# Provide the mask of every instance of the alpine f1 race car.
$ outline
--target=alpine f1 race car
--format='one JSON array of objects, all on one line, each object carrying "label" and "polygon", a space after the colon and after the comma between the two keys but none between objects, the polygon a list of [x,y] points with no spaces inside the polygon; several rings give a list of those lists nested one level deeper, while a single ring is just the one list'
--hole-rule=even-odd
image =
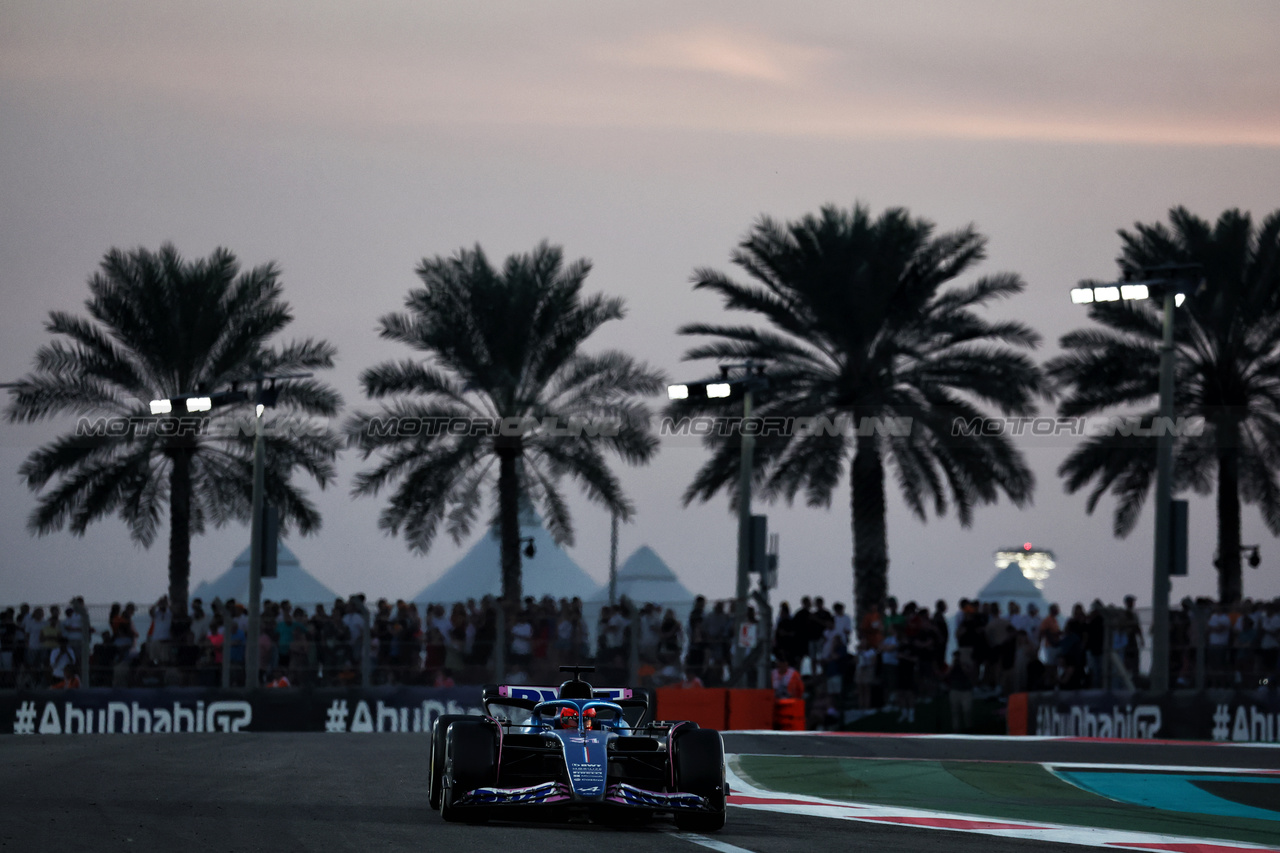
[{"label": "alpine f1 race car", "polygon": [[720,733],[689,722],[654,722],[648,691],[623,688],[598,689],[580,678],[594,667],[561,666],[560,671],[572,673],[574,678],[556,687],[486,685],[481,692],[486,715],[444,715],[437,718],[431,730],[429,800],[446,821],[482,822],[489,819],[588,819],[602,823],[626,825],[669,816],[681,830],[716,831],[725,826],[726,794],[724,749]]}]

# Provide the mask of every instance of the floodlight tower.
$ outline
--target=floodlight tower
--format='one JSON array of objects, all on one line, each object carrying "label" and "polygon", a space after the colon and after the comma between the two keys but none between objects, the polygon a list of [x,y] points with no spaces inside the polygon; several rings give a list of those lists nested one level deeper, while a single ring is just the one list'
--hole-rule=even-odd
[{"label": "floodlight tower", "polygon": [[1084,281],[1070,292],[1074,304],[1086,304],[1146,299],[1153,296],[1162,297],[1162,341],[1159,371],[1159,400],[1161,428],[1157,430],[1157,474],[1155,504],[1155,539],[1154,543],[1152,653],[1150,684],[1153,693],[1162,694],[1168,691],[1169,663],[1169,616],[1168,607],[1170,565],[1173,552],[1172,541],[1173,397],[1175,308],[1182,305],[1187,296],[1202,285],[1203,270],[1199,264],[1176,264],[1141,269],[1142,280],[1101,283]]},{"label": "floodlight tower", "polygon": [[719,365],[720,377],[709,381],[669,385],[668,394],[671,401],[690,399],[724,399],[741,392],[743,404],[742,423],[739,431],[740,445],[739,475],[737,504],[738,526],[736,597],[734,620],[733,670],[736,681],[745,678],[745,651],[738,641],[745,621],[749,595],[749,578],[751,566],[751,485],[754,456],[755,430],[749,427],[753,404],[754,393],[767,387],[768,383],[763,364],[749,360],[739,364]]}]

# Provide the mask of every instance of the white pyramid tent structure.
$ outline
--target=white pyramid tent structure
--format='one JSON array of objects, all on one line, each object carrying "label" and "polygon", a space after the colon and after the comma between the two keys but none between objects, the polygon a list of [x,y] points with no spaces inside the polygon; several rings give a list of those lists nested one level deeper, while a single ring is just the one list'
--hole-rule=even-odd
[{"label": "white pyramid tent structure", "polygon": [[[664,609],[671,608],[682,618],[692,607],[694,597],[680,581],[672,570],[649,545],[642,545],[618,567],[616,590],[619,600],[624,596],[636,604],[654,603]],[[609,603],[609,586],[607,582],[590,599],[593,603],[604,605]]]},{"label": "white pyramid tent structure", "polygon": [[1035,603],[1042,615],[1047,614],[1048,606],[1040,591],[1031,580],[1025,577],[1017,563],[1012,563],[997,572],[990,582],[978,593],[977,599],[982,602],[994,602],[1000,604],[1002,613],[1006,613],[1009,601],[1016,601],[1025,614],[1028,604]]},{"label": "white pyramid tent structure", "polygon": [[[547,594],[557,599],[578,597],[585,600],[594,594],[598,585],[555,541],[532,512],[524,512],[521,518],[520,535],[522,539],[532,538],[536,554],[531,558],[523,555],[523,549],[526,543],[522,543],[522,588],[524,595],[539,598]],[[414,602],[447,604],[490,595],[497,597],[501,595],[501,556],[498,530],[494,528],[485,532],[470,550],[436,580],[428,585],[412,598]]]},{"label": "white pyramid tent structure", "polygon": [[[282,542],[278,542],[277,555],[278,577],[262,579],[262,599],[276,602],[287,600],[294,604],[330,603],[337,597],[336,593],[302,568],[296,555]],[[207,604],[215,598],[225,601],[232,598],[241,603],[247,603],[249,596],[249,577],[250,549],[246,547],[233,562],[230,568],[214,581],[200,583],[191,593],[191,598],[199,597]]]}]

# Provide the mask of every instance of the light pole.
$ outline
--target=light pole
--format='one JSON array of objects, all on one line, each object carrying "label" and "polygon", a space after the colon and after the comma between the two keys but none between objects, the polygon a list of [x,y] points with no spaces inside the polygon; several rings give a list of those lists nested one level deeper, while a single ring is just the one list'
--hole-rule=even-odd
[{"label": "light pole", "polygon": [[768,381],[762,364],[749,360],[739,364],[720,365],[720,379],[708,382],[671,385],[667,389],[671,401],[694,398],[728,398],[737,390],[741,390],[743,403],[743,417],[739,431],[740,449],[737,511],[738,519],[737,568],[732,672],[736,683],[745,677],[743,662],[746,653],[739,641],[748,605],[751,556],[751,485],[753,473],[755,430],[749,425],[752,413],[754,391],[767,387]]},{"label": "light pole", "polygon": [[1083,282],[1071,292],[1072,302],[1078,304],[1148,299],[1152,295],[1162,296],[1162,339],[1159,368],[1159,425],[1153,424],[1157,434],[1157,456],[1153,574],[1151,690],[1155,695],[1168,692],[1169,662],[1169,614],[1170,568],[1172,552],[1172,491],[1174,402],[1173,398],[1175,309],[1198,282],[1201,270],[1199,265],[1189,264],[1142,268],[1143,280],[1106,283]]},{"label": "light pole", "polygon": [[[275,406],[279,394],[278,381],[311,377],[311,373],[273,375],[258,374],[250,378],[254,383],[253,395],[234,386],[231,390],[210,394],[183,395],[178,397],[150,401],[152,415],[170,414],[176,406],[190,413],[208,412],[216,407],[253,400],[255,417],[254,432],[248,618],[245,642],[245,687],[256,687],[260,663],[260,653],[262,572],[264,560],[263,530],[265,495],[265,461],[264,420],[265,410]],[[224,630],[224,656],[229,659],[230,649],[227,643],[231,634],[228,625]]]}]

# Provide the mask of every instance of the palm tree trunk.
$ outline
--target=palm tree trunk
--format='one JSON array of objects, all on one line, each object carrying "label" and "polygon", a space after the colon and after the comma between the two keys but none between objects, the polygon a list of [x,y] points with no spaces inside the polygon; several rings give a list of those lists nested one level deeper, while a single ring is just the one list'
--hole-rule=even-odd
[{"label": "palm tree trunk", "polygon": [[511,608],[518,608],[522,598],[519,512],[519,490],[517,468],[517,460],[520,454],[520,448],[499,447],[499,519],[501,554],[502,596]]},{"label": "palm tree trunk", "polygon": [[1218,485],[1217,504],[1218,526],[1218,558],[1217,562],[1219,601],[1224,604],[1230,604],[1242,599],[1241,520],[1239,489],[1239,428],[1234,420],[1219,426],[1220,436],[1218,451]]},{"label": "palm tree trunk", "polygon": [[171,608],[186,607],[188,598],[190,573],[191,507],[191,450],[179,448],[168,454],[172,465],[170,476],[170,532],[169,555],[169,599]]},{"label": "palm tree trunk", "polygon": [[884,481],[884,470],[877,438],[873,436],[858,436],[855,452],[851,465],[851,496],[852,512],[854,597],[857,623],[871,606],[882,607],[887,593],[888,554]]}]

